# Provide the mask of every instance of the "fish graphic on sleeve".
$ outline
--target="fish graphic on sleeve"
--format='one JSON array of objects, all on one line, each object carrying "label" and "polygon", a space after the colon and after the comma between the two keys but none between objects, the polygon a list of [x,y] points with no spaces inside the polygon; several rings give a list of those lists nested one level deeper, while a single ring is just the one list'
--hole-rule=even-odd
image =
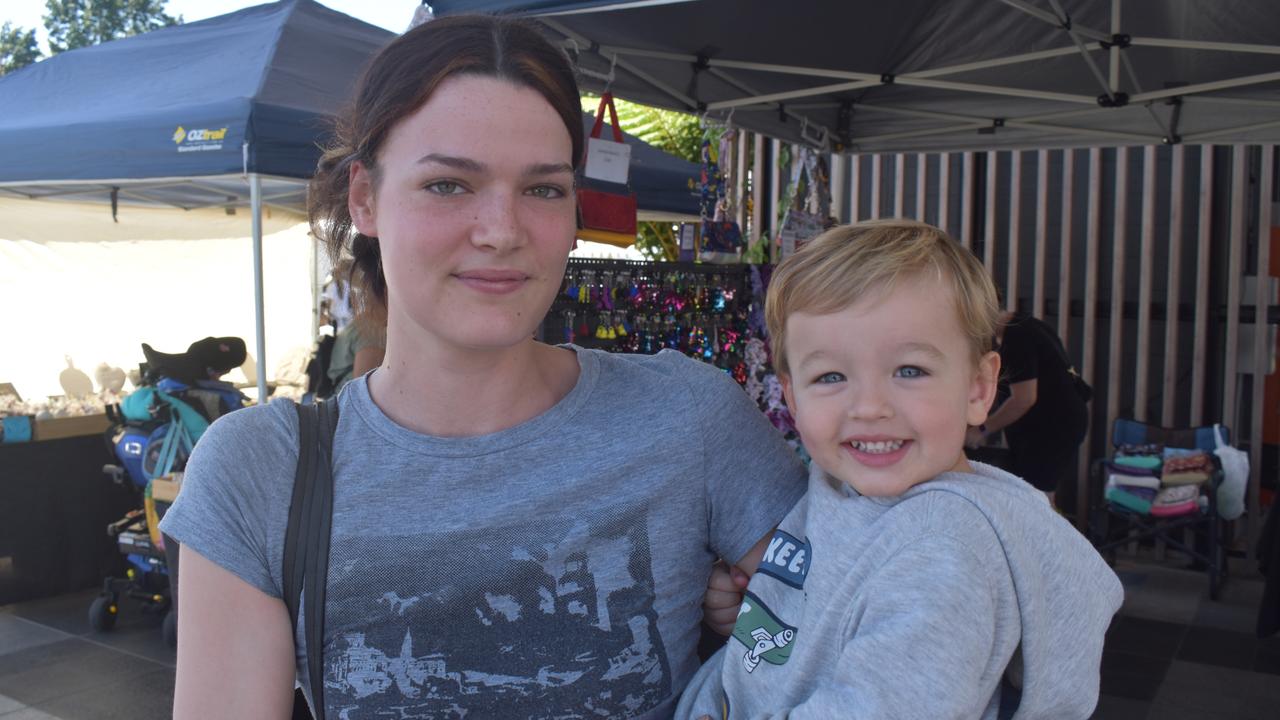
[{"label": "fish graphic on sleeve", "polygon": [[747,649],[742,660],[744,667],[748,673],[753,672],[762,661],[775,665],[785,664],[789,658],[796,636],[796,628],[780,621],[754,594],[746,592],[732,636]]}]

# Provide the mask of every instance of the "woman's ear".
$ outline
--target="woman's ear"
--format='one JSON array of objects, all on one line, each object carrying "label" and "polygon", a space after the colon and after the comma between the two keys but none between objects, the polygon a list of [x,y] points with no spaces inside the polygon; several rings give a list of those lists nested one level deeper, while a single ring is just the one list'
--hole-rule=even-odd
[{"label": "woman's ear", "polygon": [[349,177],[348,209],[354,225],[358,232],[368,237],[378,237],[374,199],[374,181],[371,171],[361,161],[354,161],[350,166]]},{"label": "woman's ear", "polygon": [[970,426],[978,426],[985,422],[996,394],[1000,368],[1000,355],[993,351],[985,354],[978,361],[972,382],[968,399],[967,421]]}]

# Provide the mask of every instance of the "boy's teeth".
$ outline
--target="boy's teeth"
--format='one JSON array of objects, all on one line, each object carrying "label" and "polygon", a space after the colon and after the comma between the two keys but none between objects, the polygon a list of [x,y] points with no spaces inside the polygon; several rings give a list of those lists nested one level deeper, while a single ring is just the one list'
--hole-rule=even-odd
[{"label": "boy's teeth", "polygon": [[858,441],[853,441],[850,443],[853,448],[859,451],[872,454],[878,454],[892,452],[901,448],[904,443],[901,439],[891,441],[866,442]]}]

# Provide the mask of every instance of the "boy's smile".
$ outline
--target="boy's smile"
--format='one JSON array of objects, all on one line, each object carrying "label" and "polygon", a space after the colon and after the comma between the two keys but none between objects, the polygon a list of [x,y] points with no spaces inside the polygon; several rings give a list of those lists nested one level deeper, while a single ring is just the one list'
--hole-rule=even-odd
[{"label": "boy's smile", "polygon": [[841,310],[826,314],[796,313],[787,318],[785,338],[793,372],[783,380],[784,391],[806,449],[824,470],[866,496],[895,496],[948,470],[970,470],[962,450],[966,428],[984,421],[994,395],[999,363],[996,353],[988,353],[975,364],[971,343],[962,329],[950,288],[930,273],[900,278],[891,292],[877,292]]}]

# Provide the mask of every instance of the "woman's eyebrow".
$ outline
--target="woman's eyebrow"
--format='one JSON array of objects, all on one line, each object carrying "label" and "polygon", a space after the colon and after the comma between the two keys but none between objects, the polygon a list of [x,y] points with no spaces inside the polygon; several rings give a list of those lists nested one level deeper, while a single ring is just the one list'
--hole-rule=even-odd
[{"label": "woman's eyebrow", "polygon": [[[449,155],[438,153],[430,153],[418,159],[417,164],[436,164],[446,166],[457,170],[479,174],[486,172],[489,168],[486,164],[470,158]],[[573,174],[574,170],[571,164],[565,162],[537,163],[526,166],[522,172],[523,176],[544,176],[562,174]]]},{"label": "woman's eyebrow", "polygon": [[529,176],[543,176],[560,174],[564,173],[573,174],[574,170],[571,164],[562,162],[560,163],[539,163],[530,165],[525,168],[524,175]]},{"label": "woman's eyebrow", "polygon": [[485,171],[488,167],[483,163],[469,158],[453,156],[437,153],[430,153],[421,157],[417,162],[419,164],[427,164],[434,163],[460,170],[479,173]]}]

